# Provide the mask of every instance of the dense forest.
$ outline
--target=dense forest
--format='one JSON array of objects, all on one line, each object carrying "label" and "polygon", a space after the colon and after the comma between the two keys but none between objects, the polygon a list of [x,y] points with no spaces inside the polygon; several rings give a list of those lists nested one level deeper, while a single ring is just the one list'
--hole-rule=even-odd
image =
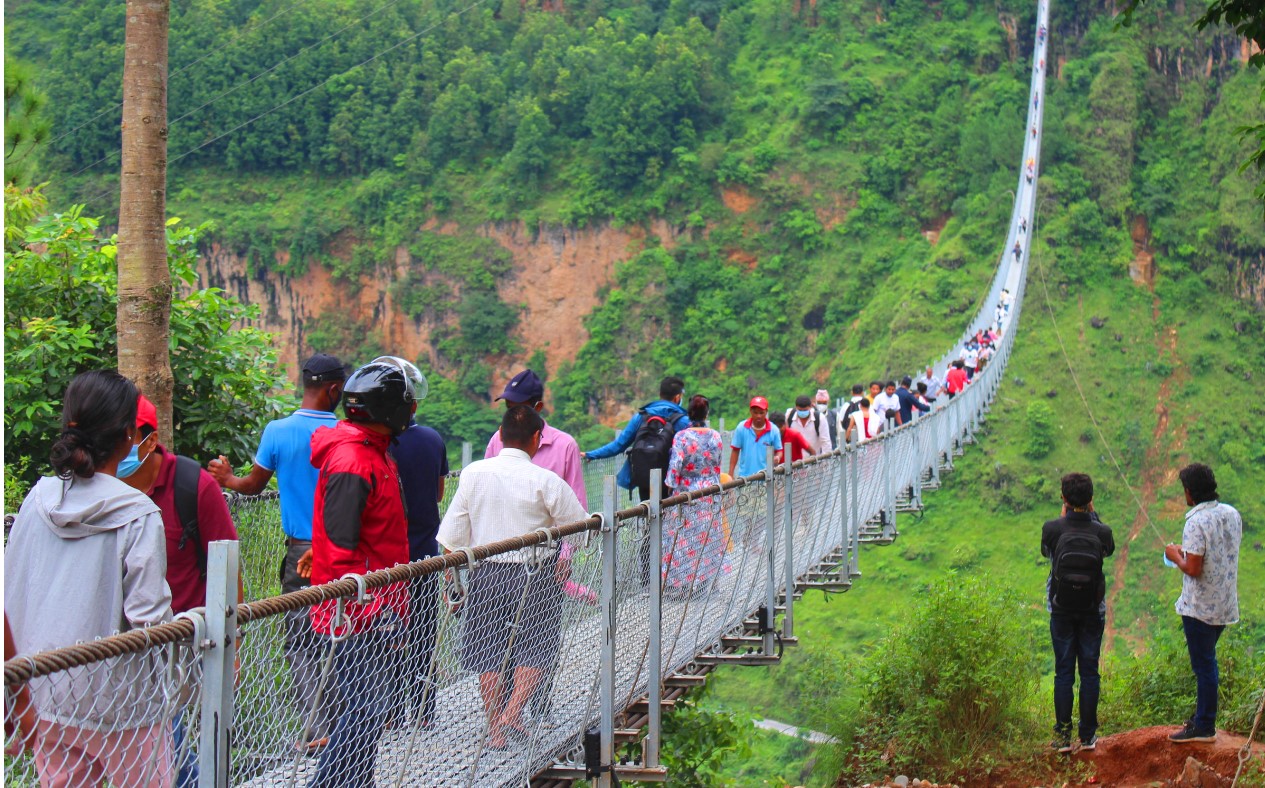
[{"label": "dense forest", "polygon": [[[783,403],[794,395],[912,371],[945,350],[977,307],[1001,250],[1023,140],[1035,5],[1024,0],[602,0],[527,2],[192,0],[172,4],[169,211],[194,229],[176,241],[245,258],[252,280],[297,280],[319,268],[349,293],[380,286],[431,341],[418,360],[432,381],[419,415],[450,439],[482,445],[498,417],[489,396],[504,369],[529,363],[548,378],[550,421],[581,436],[582,449],[608,437],[614,410],[648,400],[663,373],[680,373],[732,421],[753,392]],[[866,579],[841,601],[809,600],[802,616],[805,645],[774,671],[722,672],[705,708],[761,714],[824,729],[847,715],[839,678],[901,620],[908,602],[947,572],[998,577],[1020,589],[1031,624],[1045,571],[1031,535],[1057,499],[1058,475],[1073,469],[1094,473],[1103,517],[1138,544],[1115,558],[1113,653],[1140,683],[1149,642],[1172,645],[1174,575],[1159,573],[1153,541],[1179,535],[1181,510],[1173,469],[1195,459],[1215,465],[1224,495],[1244,513],[1243,622],[1233,642],[1264,645],[1265,408],[1254,390],[1265,367],[1265,232],[1255,173],[1238,169],[1254,148],[1236,129],[1264,121],[1260,73],[1246,66],[1246,45],[1224,28],[1194,31],[1195,5],[1149,2],[1121,29],[1111,2],[1051,0],[1051,47],[1033,271],[1013,361],[983,438],[894,548],[866,556]],[[14,0],[6,3],[6,54],[29,66],[52,127],[34,168],[51,210],[102,218],[59,238],[88,248],[116,222],[123,3]],[[603,233],[666,226],[620,256],[595,308],[573,315],[580,349],[548,370],[522,301],[497,288],[516,265],[487,229],[516,223],[531,234],[572,227]],[[306,322],[298,355],[319,347],[361,362],[388,348],[374,314],[327,312]],[[807,779],[813,757],[807,747],[765,740],[727,779]],[[1150,722],[1108,683],[1104,730]],[[254,426],[237,424],[231,444],[245,463]],[[6,371],[6,401],[23,378]],[[189,423],[223,418],[216,409]],[[247,316],[222,305],[226,320]]]}]

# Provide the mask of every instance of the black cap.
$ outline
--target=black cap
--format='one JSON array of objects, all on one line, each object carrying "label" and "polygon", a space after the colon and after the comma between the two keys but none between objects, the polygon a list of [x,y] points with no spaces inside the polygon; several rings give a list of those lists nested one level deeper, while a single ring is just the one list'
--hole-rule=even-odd
[{"label": "black cap", "polygon": [[497,400],[503,399],[516,403],[533,403],[543,399],[544,389],[543,381],[530,369],[526,369],[513,377]]},{"label": "black cap", "polygon": [[309,358],[304,364],[302,370],[303,382],[337,381],[346,379],[347,373],[341,361],[333,355],[318,353]]}]

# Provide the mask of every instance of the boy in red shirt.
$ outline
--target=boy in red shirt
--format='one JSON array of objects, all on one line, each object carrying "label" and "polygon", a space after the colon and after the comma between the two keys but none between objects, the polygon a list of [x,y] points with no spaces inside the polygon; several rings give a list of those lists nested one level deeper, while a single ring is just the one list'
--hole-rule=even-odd
[{"label": "boy in red shirt", "polygon": [[783,450],[778,452],[777,459],[779,463],[784,462],[784,452],[789,448],[791,452],[791,461],[796,462],[814,453],[811,445],[806,437],[796,429],[786,426],[784,413],[774,413],[769,416],[769,420],[781,431]]}]

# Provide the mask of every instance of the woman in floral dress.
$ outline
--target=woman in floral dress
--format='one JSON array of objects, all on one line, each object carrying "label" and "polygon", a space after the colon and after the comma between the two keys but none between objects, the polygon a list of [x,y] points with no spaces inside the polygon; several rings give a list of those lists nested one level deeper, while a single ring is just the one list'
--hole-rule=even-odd
[{"label": "woman in floral dress", "polygon": [[[726,549],[720,496],[705,496],[685,505],[665,509],[663,537],[663,560],[664,590],[667,595],[680,598],[694,590],[708,588],[723,569]],[[708,487],[720,483],[722,438],[719,432],[707,426],[709,402],[705,396],[697,395],[690,400],[688,412],[692,426],[676,434],[672,446],[667,482],[674,495]]]}]

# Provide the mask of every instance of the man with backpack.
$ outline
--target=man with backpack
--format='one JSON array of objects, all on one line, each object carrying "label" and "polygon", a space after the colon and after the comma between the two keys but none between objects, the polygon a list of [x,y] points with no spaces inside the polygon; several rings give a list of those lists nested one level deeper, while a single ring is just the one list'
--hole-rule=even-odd
[{"label": "man with backpack", "polygon": [[1103,560],[1114,553],[1114,542],[1111,529],[1100,521],[1093,507],[1093,482],[1087,474],[1070,472],[1061,479],[1063,507],[1061,517],[1046,522],[1042,528],[1041,553],[1052,561],[1047,586],[1047,605],[1050,612],[1050,630],[1055,659],[1054,699],[1055,713],[1055,738],[1051,746],[1059,752],[1071,752],[1073,693],[1077,671],[1081,680],[1079,703],[1079,749],[1091,750],[1096,747],[1097,712],[1100,684],[1098,664],[1106,613]]},{"label": "man with backpack", "polygon": [[[629,490],[637,490],[641,500],[650,500],[650,471],[657,467],[663,471],[662,478],[666,482],[672,442],[676,433],[689,427],[687,412],[681,406],[685,382],[677,376],[664,377],[660,384],[660,399],[651,402],[642,407],[613,441],[599,448],[582,454],[585,459],[600,459],[627,452],[628,458],[617,475],[618,485]],[[664,484],[661,492],[664,497],[670,496],[670,489]]]},{"label": "man with backpack", "polygon": [[787,409],[783,422],[806,438],[810,446],[811,453],[817,455],[829,453],[834,448],[829,429],[829,419],[813,407],[813,401],[807,396],[798,396],[794,408]]},{"label": "man with backpack", "polygon": [[[166,537],[166,580],[171,592],[171,606],[174,613],[181,613],[205,604],[207,552],[210,542],[223,540],[238,541],[238,535],[217,481],[194,460],[168,451],[159,441],[157,413],[154,404],[142,395],[137,402],[137,442],[119,465],[118,477],[128,485],[148,495],[160,509]],[[176,787],[197,785],[198,773],[195,752],[185,744],[183,714],[177,713],[173,721],[176,755],[174,763],[178,771]],[[239,574],[238,600],[243,600],[241,578]]]},{"label": "man with backpack", "polygon": [[835,433],[839,436],[837,445],[851,442],[851,434],[853,414],[857,413],[860,409],[860,404],[864,398],[864,387],[860,384],[854,384],[851,389],[852,395],[849,402],[843,410],[839,411]]}]

